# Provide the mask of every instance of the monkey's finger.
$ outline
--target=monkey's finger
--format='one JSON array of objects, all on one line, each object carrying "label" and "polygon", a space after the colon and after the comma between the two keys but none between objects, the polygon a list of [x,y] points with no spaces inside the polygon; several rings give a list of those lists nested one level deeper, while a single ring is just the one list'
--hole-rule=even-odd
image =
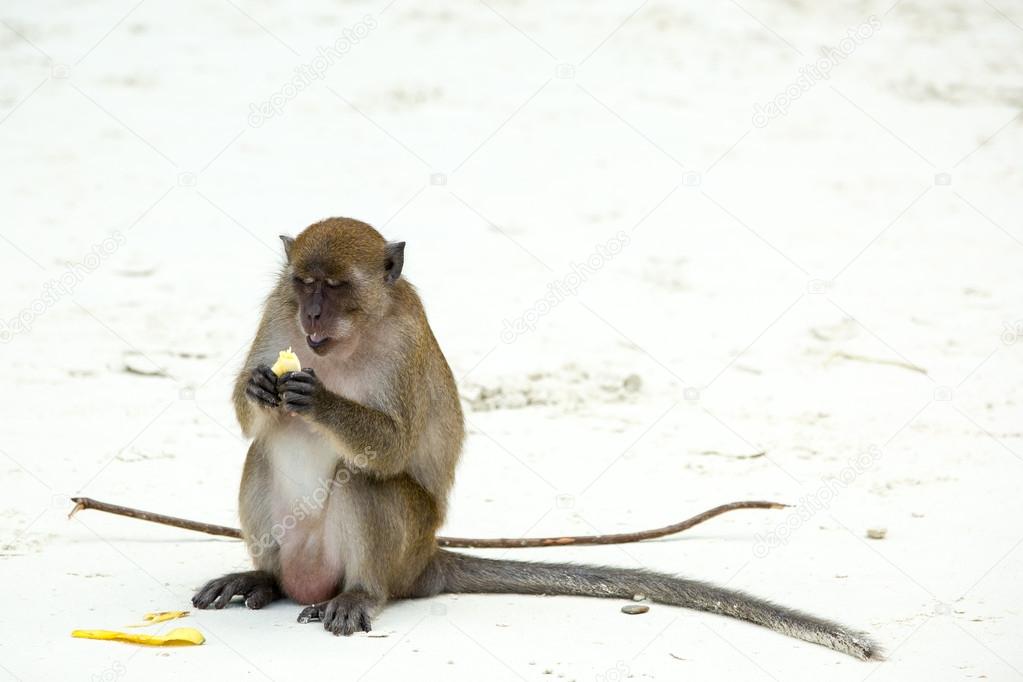
[{"label": "monkey's finger", "polygon": [[294,372],[290,372],[286,373],[279,378],[279,383],[298,382],[309,384],[314,384],[318,382],[318,379],[312,371],[307,369]]},{"label": "monkey's finger", "polygon": [[277,385],[261,376],[251,378],[249,384],[250,385],[257,387],[272,395],[277,394]]},{"label": "monkey's finger", "polygon": [[264,366],[259,366],[252,371],[250,381],[256,385],[261,387],[270,392],[275,392],[277,387],[277,377],[270,369]]},{"label": "monkey's finger", "polygon": [[260,387],[250,383],[246,388],[245,393],[248,397],[258,403],[273,407],[277,407],[280,403],[276,395]]},{"label": "monkey's finger", "polygon": [[295,381],[285,381],[280,384],[280,389],[281,393],[288,392],[298,393],[306,395],[311,395],[316,390],[316,386],[314,384]]},{"label": "monkey's finger", "polygon": [[308,407],[312,405],[312,396],[300,394],[293,391],[289,391],[282,394],[281,398],[286,408],[291,409],[298,407]]},{"label": "monkey's finger", "polygon": [[274,401],[278,399],[276,390],[269,390],[258,384],[254,380],[250,380],[246,387],[246,391],[260,397],[265,397]]},{"label": "monkey's finger", "polygon": [[369,617],[367,613],[363,611],[359,615],[359,627],[361,631],[367,632],[371,632],[371,622]]}]

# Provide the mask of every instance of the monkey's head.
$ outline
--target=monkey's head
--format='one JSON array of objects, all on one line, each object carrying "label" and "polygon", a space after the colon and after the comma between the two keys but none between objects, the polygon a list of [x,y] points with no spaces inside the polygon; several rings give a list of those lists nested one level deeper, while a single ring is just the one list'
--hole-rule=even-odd
[{"label": "monkey's head", "polygon": [[401,274],[405,242],[389,243],[371,226],[356,220],[344,218],[332,218],[314,224],[294,238],[281,235],[288,263],[284,274],[290,281],[288,288],[297,305],[297,321],[305,335],[308,346],[319,356],[336,349],[351,351],[367,327],[384,316],[390,304],[393,289]]}]

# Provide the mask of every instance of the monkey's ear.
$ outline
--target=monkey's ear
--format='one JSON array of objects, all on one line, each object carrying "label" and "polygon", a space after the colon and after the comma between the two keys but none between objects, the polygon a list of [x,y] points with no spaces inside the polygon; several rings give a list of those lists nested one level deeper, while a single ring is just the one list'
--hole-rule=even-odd
[{"label": "monkey's ear", "polygon": [[388,243],[386,247],[386,255],[387,259],[385,263],[386,279],[387,283],[394,283],[400,276],[403,269],[405,241],[397,242]]},{"label": "monkey's ear", "polygon": [[291,252],[295,239],[291,237],[284,235],[279,235],[284,247],[285,255],[288,262],[290,263],[291,257]]}]

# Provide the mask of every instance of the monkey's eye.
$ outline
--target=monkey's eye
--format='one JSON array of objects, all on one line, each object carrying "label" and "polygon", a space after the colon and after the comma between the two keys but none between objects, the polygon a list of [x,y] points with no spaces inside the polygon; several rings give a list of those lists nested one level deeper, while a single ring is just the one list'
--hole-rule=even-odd
[{"label": "monkey's eye", "polygon": [[347,286],[348,282],[336,279],[328,278],[326,281],[327,286],[333,288],[339,288],[343,286]]},{"label": "monkey's eye", "polygon": [[305,278],[298,276],[294,276],[293,280],[296,284],[311,285],[315,280],[311,277],[305,277]]}]

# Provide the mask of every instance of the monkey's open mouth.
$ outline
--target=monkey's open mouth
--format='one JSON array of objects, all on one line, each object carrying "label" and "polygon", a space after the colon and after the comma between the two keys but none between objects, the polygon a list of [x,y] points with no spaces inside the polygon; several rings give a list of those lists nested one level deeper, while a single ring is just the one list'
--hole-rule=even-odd
[{"label": "monkey's open mouth", "polygon": [[310,348],[314,350],[321,348],[327,344],[331,339],[328,337],[321,334],[312,334],[307,336],[307,343]]}]

